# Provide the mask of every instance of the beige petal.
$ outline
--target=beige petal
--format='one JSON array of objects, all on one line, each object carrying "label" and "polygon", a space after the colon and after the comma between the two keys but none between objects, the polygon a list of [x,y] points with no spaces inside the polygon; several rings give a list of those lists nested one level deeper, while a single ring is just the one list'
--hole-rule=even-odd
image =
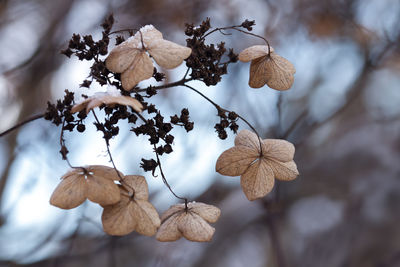
[{"label": "beige petal", "polygon": [[111,71],[117,73],[121,73],[127,70],[129,66],[133,63],[134,59],[137,55],[141,53],[141,50],[136,48],[137,44],[137,41],[127,40],[114,48],[106,59],[106,67]]},{"label": "beige petal", "polygon": [[269,68],[268,62],[268,58],[266,55],[265,57],[261,57],[253,60],[251,62],[250,69],[249,86],[253,88],[259,88],[263,86],[267,83],[267,81],[271,79],[272,75],[272,74]]},{"label": "beige petal", "polygon": [[87,192],[86,187],[87,187],[85,179],[76,169],[70,171],[62,177],[62,181],[58,185],[52,194],[50,200],[50,204],[57,207],[64,209],[71,209],[76,207],[83,203],[86,199]]},{"label": "beige petal", "polygon": [[97,107],[100,107],[103,103],[103,101],[97,98],[91,98],[86,107],[86,112],[87,114],[92,110]]},{"label": "beige petal", "polygon": [[147,200],[148,198],[148,186],[145,177],[137,175],[127,175],[126,177],[125,175],[122,184],[127,191],[130,192],[134,191],[134,198],[137,200]]},{"label": "beige petal", "polygon": [[135,229],[138,233],[143,235],[150,236],[155,235],[160,225],[160,221],[159,214],[151,203],[146,200],[136,200],[132,203],[134,210],[135,219],[137,223]]},{"label": "beige petal", "polygon": [[95,176],[99,176],[106,179],[118,181],[120,180],[120,177],[119,176],[123,177],[124,175],[119,171],[118,170],[119,175],[117,174],[117,170],[111,167],[106,166],[102,165],[90,165],[92,166],[88,166],[87,169],[89,172]]},{"label": "beige petal", "polygon": [[294,77],[295,69],[292,63],[280,56],[275,53],[272,53],[270,58],[266,60],[268,72],[268,78],[266,83],[270,88],[278,90],[289,90],[292,85],[294,81]]},{"label": "beige petal", "polygon": [[148,51],[157,63],[159,65],[167,69],[171,69],[176,67],[180,65],[183,61],[185,59],[189,57],[191,53],[191,48],[185,47],[169,41],[160,39],[159,40],[155,40],[150,43],[148,47]]},{"label": "beige petal", "polygon": [[255,133],[250,131],[246,129],[242,130],[241,130],[235,138],[234,144],[236,145],[234,146],[245,146],[250,148],[256,151],[259,151],[260,143],[260,142]]},{"label": "beige petal", "polygon": [[121,196],[121,201],[113,205],[104,206],[104,209],[102,215],[102,222],[103,228],[106,233],[110,235],[115,235],[120,236],[128,234],[134,230],[136,226],[137,222],[134,216],[135,212],[133,205],[129,198],[125,196]]},{"label": "beige petal", "polygon": [[263,142],[263,153],[264,157],[268,158],[272,158],[282,162],[285,162],[293,160],[294,154],[295,152],[295,148],[293,144],[285,140],[279,139],[264,139]]},{"label": "beige petal", "polygon": [[[257,58],[259,58],[268,55],[269,52],[268,47],[267,45],[256,45],[245,49],[241,52],[239,54],[239,60],[243,62],[248,62]],[[270,52],[274,51],[272,47],[270,47]]]},{"label": "beige petal", "polygon": [[136,55],[132,63],[129,68],[122,73],[121,77],[123,89],[127,91],[131,90],[134,87],[141,81],[145,80],[152,77],[154,68],[151,60],[145,52],[141,52]]},{"label": "beige petal", "polygon": [[122,96],[105,96],[102,100],[104,104],[109,105],[114,104],[118,104],[132,107],[136,112],[141,112],[143,109],[143,105],[136,99],[132,97],[128,96],[124,96],[120,95]]},{"label": "beige petal", "polygon": [[178,229],[187,240],[198,242],[207,242],[211,240],[214,233],[215,229],[212,227],[203,219],[198,215],[194,213],[188,212],[189,213],[184,213],[178,223]]},{"label": "beige petal", "polygon": [[78,112],[79,112],[85,108],[86,108],[86,107],[91,99],[85,99],[85,100],[80,102],[76,104],[71,108],[71,112],[72,114]]},{"label": "beige petal", "polygon": [[242,146],[235,146],[223,152],[219,157],[216,163],[216,171],[223,175],[234,176],[238,176],[244,173],[253,161],[259,157],[258,152],[248,147]]},{"label": "beige petal", "polygon": [[170,206],[170,208],[163,213],[161,217],[161,221],[163,222],[167,220],[170,217],[178,213],[182,213],[184,211],[185,205],[183,202],[182,204],[178,204]]},{"label": "beige petal", "polygon": [[103,176],[88,175],[86,180],[87,184],[87,198],[91,201],[99,204],[103,206],[114,204],[120,201],[120,190],[116,184],[112,180],[104,178]]},{"label": "beige petal", "polygon": [[180,213],[175,213],[175,214],[169,217],[164,221],[162,223],[156,235],[156,239],[159,241],[164,242],[176,241],[182,237],[182,233],[178,230],[178,223],[182,215],[184,214]]},{"label": "beige petal", "polygon": [[[162,39],[163,37],[162,33],[156,29],[153,25],[147,25],[138,30],[142,33],[142,34],[145,44],[146,45],[147,45],[154,40]],[[135,35],[136,39],[137,37],[139,41],[140,39],[140,34],[138,31]]]},{"label": "beige petal", "polygon": [[274,174],[272,170],[267,163],[265,159],[260,159],[255,163],[249,167],[249,168],[241,177],[241,186],[247,198],[251,201],[263,197],[271,191],[274,185]]},{"label": "beige petal", "polygon": [[273,160],[267,160],[267,163],[273,171],[275,179],[286,181],[290,181],[296,178],[299,174],[297,167],[294,161],[285,162],[281,162]]},{"label": "beige petal", "polygon": [[218,219],[221,213],[220,209],[216,207],[215,206],[197,202],[193,202],[188,204],[188,205],[190,212],[196,213],[206,221],[210,223],[215,223]]}]

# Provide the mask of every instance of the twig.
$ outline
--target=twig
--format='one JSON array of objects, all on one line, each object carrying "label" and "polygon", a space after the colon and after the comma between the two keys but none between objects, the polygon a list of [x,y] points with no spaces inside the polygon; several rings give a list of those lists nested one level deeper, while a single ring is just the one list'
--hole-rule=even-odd
[{"label": "twig", "polygon": [[0,132],[0,137],[4,136],[11,132],[28,123],[44,117],[45,116],[44,112],[43,114],[39,114],[25,120],[17,124],[1,133]]}]

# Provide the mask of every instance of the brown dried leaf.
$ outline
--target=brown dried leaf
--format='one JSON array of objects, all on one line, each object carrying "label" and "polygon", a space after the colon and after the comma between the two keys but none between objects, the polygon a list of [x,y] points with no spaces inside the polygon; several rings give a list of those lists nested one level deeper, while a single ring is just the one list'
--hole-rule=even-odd
[{"label": "brown dried leaf", "polygon": [[269,158],[275,159],[278,161],[285,162],[293,160],[294,155],[295,151],[295,148],[293,144],[285,140],[279,139],[264,139],[263,142],[263,153],[264,157]]},{"label": "brown dried leaf", "polygon": [[191,212],[187,212],[189,213],[183,214],[179,220],[178,225],[178,229],[187,240],[198,242],[207,242],[211,240],[213,235],[215,231],[215,228],[211,227],[203,218],[196,214]]},{"label": "brown dried leaf", "polygon": [[286,181],[290,181],[296,178],[299,174],[297,167],[294,161],[282,162],[281,162],[274,160],[267,160],[268,165],[269,165],[273,172],[276,179]]},{"label": "brown dried leaf", "polygon": [[171,69],[176,67],[180,65],[183,61],[185,59],[189,57],[191,53],[191,48],[185,47],[169,41],[161,39],[157,39],[155,40],[151,40],[148,44],[148,48],[147,46],[148,51],[157,63],[159,65],[167,69]]},{"label": "brown dried leaf", "polygon": [[245,49],[241,52],[239,54],[239,60],[243,62],[248,62],[257,58],[259,58],[268,55],[270,49],[271,53],[272,52],[275,50],[271,47],[269,47],[269,50],[267,45],[254,45],[256,46],[252,46]]},{"label": "brown dried leaf", "polygon": [[223,175],[234,176],[238,176],[244,173],[253,161],[259,157],[258,152],[248,147],[244,146],[237,146],[229,149],[223,152],[219,157],[216,164],[216,171]]},{"label": "brown dried leaf", "polygon": [[145,80],[152,77],[154,68],[151,60],[147,54],[143,51],[135,56],[133,60],[131,65],[122,73],[121,77],[123,89],[127,91],[131,90],[134,87],[141,81]]},{"label": "brown dried leaf", "polygon": [[[175,213],[171,216],[167,216],[165,220],[162,220],[162,223],[156,235],[156,239],[159,241],[164,242],[168,242],[175,241],[181,238],[182,237],[182,233],[178,230],[178,223],[183,213],[179,212]],[[163,217],[165,217],[163,213]]]},{"label": "brown dried leaf", "polygon": [[62,180],[56,188],[52,194],[50,200],[50,204],[57,207],[64,209],[71,209],[76,207],[83,203],[86,199],[87,187],[86,182],[84,178],[77,169],[73,169],[66,174],[61,178]]},{"label": "brown dried leaf", "polygon": [[274,174],[272,170],[267,163],[265,159],[262,158],[250,166],[246,172],[241,176],[241,186],[247,198],[251,201],[263,197],[271,191],[274,185]]},{"label": "brown dried leaf", "polygon": [[141,200],[135,199],[137,200],[132,201],[133,210],[132,214],[134,214],[136,219],[136,225],[135,230],[140,234],[148,236],[152,236],[156,234],[157,230],[160,226],[160,221],[159,214],[151,203],[146,200]]},{"label": "brown dried leaf", "polygon": [[189,209],[193,212],[197,214],[201,217],[206,221],[210,223],[215,223],[218,219],[221,213],[220,209],[212,205],[210,205],[202,203],[193,202],[189,204],[188,205]]}]

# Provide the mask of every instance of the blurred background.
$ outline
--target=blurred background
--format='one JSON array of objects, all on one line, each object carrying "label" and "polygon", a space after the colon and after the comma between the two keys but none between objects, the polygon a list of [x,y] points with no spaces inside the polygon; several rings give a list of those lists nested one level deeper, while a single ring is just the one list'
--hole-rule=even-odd
[{"label": "blurred background", "polygon": [[[293,182],[278,182],[271,194],[260,200],[249,202],[241,191],[239,177],[225,177],[215,173],[215,162],[220,153],[233,145],[233,133],[225,140],[218,139],[213,127],[219,120],[214,107],[185,87],[170,88],[151,98],[167,117],[189,107],[196,128],[188,134],[182,129],[174,129],[174,152],[161,158],[168,181],[176,192],[191,199],[218,206],[223,212],[215,226],[216,232],[211,243],[195,243],[184,240],[172,243],[160,243],[153,237],[140,236],[135,233],[122,237],[106,236],[101,229],[101,208],[88,202],[76,209],[67,211],[50,206],[48,202],[52,191],[68,168],[58,151],[60,129],[44,120],[37,120],[0,139],[0,266],[279,266],[335,267],[340,266],[384,267],[400,266],[400,60],[400,2],[391,0],[250,0],[156,0],[62,0],[0,0],[0,132],[33,115],[43,113],[49,100],[53,102],[62,96],[65,89],[89,94],[106,89],[96,85],[88,92],[78,86],[88,76],[90,63],[60,55],[73,33],[92,34],[95,40],[101,37],[101,22],[111,12],[116,19],[115,30],[152,24],[163,33],[165,39],[185,45],[184,24],[190,23],[198,24],[208,16],[213,27],[237,25],[247,19],[257,21],[253,32],[267,38],[277,53],[291,61],[297,69],[294,86],[289,91],[278,92],[266,87],[256,90],[248,87],[249,64],[239,63],[230,66],[221,83],[211,88],[195,82],[189,83],[225,108],[236,111],[252,123],[263,138],[285,138],[296,145],[295,160],[301,175]],[[145,138],[138,138],[121,122],[120,135],[111,141],[111,149],[117,166],[124,174],[141,174],[146,176],[151,194],[150,200],[161,213],[177,201],[158,178],[143,173],[139,167],[140,159],[152,157],[152,149]],[[92,125],[84,134],[65,133],[72,165],[109,164],[103,141]],[[232,35],[212,34],[207,42],[223,41],[237,53],[249,46],[262,43],[259,39],[233,31]],[[175,70],[167,72],[167,82],[181,79],[186,69],[184,64]],[[153,78],[139,85],[156,84]]]}]

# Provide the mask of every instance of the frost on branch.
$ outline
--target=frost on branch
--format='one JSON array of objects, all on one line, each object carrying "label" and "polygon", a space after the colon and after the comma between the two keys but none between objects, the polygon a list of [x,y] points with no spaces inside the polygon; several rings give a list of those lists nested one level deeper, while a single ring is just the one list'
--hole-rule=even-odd
[{"label": "frost on branch", "polygon": [[106,67],[111,71],[117,73],[122,73],[121,78],[124,90],[129,91],[141,81],[145,80],[152,77],[154,68],[151,60],[146,52],[148,52],[160,66],[169,69],[175,68],[181,64],[183,60],[189,57],[191,53],[191,49],[163,39],[161,32],[160,32],[151,25],[146,25],[139,30],[136,34],[113,49],[110,53],[106,60]]},{"label": "frost on branch", "polygon": [[[285,140],[277,139],[269,139],[259,140],[256,134],[247,130],[241,130],[235,139],[235,146],[223,152],[218,159],[216,165],[216,171],[222,175],[233,176],[237,176],[241,175],[241,186],[247,198],[251,201],[263,197],[271,191],[274,185],[274,178],[280,180],[289,181],[295,179],[299,173],[296,165],[293,160],[295,149],[292,143]],[[262,146],[260,150],[260,142]]]},{"label": "frost on branch", "polygon": [[159,215],[153,205],[148,200],[148,188],[146,180],[143,176],[134,175],[124,176],[122,183],[119,187],[121,195],[121,199],[118,203],[104,207],[102,218],[103,230],[110,235],[126,235],[133,231],[135,231],[142,235],[151,236],[155,234],[160,224],[160,220]]},{"label": "frost on branch", "polygon": [[287,90],[291,87],[294,81],[294,77],[295,69],[292,63],[275,53],[272,47],[264,45],[257,45],[244,49],[239,55],[239,60],[243,62],[247,62],[251,61],[250,70],[249,86],[253,88],[259,88],[267,84],[270,88],[282,91]]},{"label": "frost on branch", "polygon": [[164,242],[171,241],[175,241],[181,238],[182,236],[191,241],[202,242],[206,242],[211,241],[213,235],[216,230],[207,223],[215,223],[218,219],[220,215],[220,209],[214,206],[201,203],[189,202],[186,209],[185,204],[179,204],[171,206],[168,210],[164,212],[161,218],[162,223],[156,235],[157,240]]},{"label": "frost on branch", "polygon": [[75,168],[69,171],[61,177],[61,181],[54,191],[50,199],[50,204],[63,209],[71,209],[76,207],[83,203],[87,199],[93,202],[103,205],[108,205],[116,203],[120,200],[120,195],[118,187],[114,182],[120,180],[119,176],[114,168],[100,165],[93,165],[90,166]]}]

